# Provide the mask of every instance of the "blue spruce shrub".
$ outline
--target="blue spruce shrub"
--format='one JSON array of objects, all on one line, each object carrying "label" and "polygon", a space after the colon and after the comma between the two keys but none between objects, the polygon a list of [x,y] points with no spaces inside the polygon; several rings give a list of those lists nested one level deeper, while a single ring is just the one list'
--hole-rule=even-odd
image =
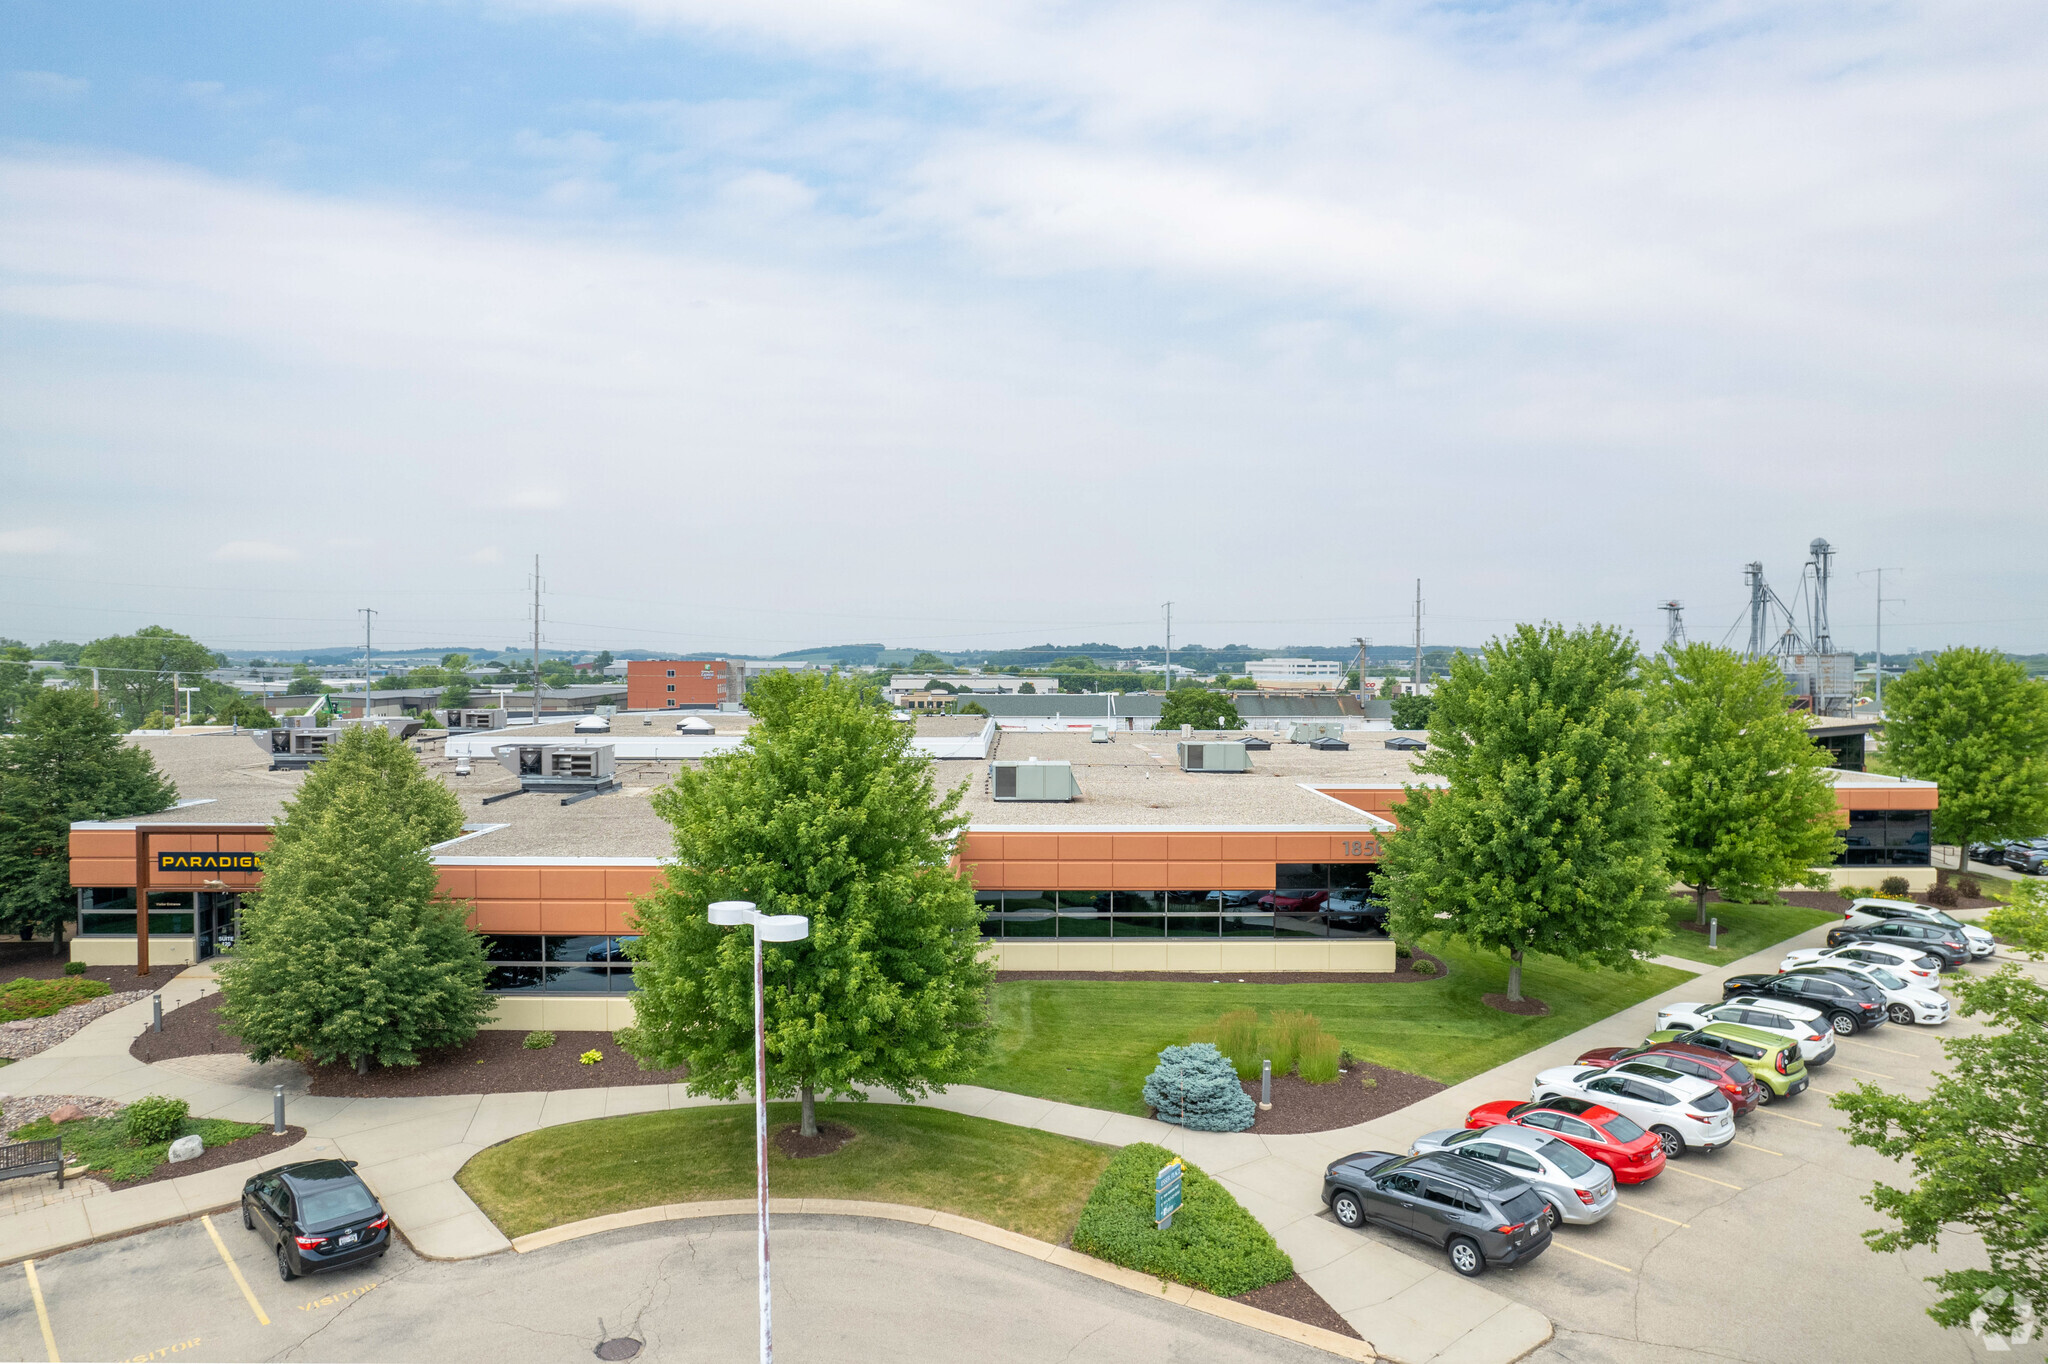
[{"label": "blue spruce shrub", "polygon": [[1211,1043],[1198,1043],[1182,1046],[1170,1046],[1159,1053],[1160,1064],[1145,1082],[1142,1095],[1160,1120],[1202,1131],[1239,1131],[1252,1127],[1257,1109],[1252,1098],[1244,1092],[1231,1062]]}]

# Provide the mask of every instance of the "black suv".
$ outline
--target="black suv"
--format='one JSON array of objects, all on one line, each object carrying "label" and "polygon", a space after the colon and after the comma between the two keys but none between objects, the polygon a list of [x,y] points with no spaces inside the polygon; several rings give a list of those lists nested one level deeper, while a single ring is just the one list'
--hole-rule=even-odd
[{"label": "black suv", "polygon": [[1322,1199],[1342,1226],[1357,1228],[1370,1221],[1444,1248],[1454,1270],[1467,1277],[1481,1274],[1488,1265],[1513,1265],[1531,1260],[1550,1246],[1549,1206],[1527,1181],[1510,1171],[1439,1151],[1406,1158],[1388,1152],[1358,1152],[1342,1158],[1326,1169]]},{"label": "black suv", "polygon": [[389,1217],[355,1172],[355,1162],[330,1159],[295,1163],[260,1173],[244,1183],[240,1202],[244,1227],[261,1232],[275,1244],[278,1273],[283,1281],[381,1256],[390,1248]]},{"label": "black suv", "polygon": [[[1845,1035],[1882,1026],[1887,1022],[1887,997],[1876,984],[1846,972],[1830,972],[1824,968],[1777,974],[1763,973],[1727,978],[1723,985],[1723,999],[1745,994],[1776,998],[1822,1011],[1836,1035]],[[1831,933],[1829,946],[1835,945]]]},{"label": "black suv", "polygon": [[1973,957],[1969,941],[1959,928],[1927,923],[1913,918],[1901,918],[1854,924],[1843,924],[1831,928],[1826,935],[1826,946],[1834,947],[1857,942],[1881,943],[1911,949],[1941,960],[1944,969],[1953,969],[1966,963]]},{"label": "black suv", "polygon": [[2013,870],[2036,875],[2048,874],[2048,839],[2010,841],[2003,845],[2002,864]]}]

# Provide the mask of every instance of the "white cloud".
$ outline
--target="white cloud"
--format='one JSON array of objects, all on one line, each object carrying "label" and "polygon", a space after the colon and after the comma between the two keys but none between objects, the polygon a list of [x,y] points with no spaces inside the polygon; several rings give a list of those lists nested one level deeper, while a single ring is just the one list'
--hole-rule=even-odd
[{"label": "white cloud", "polygon": [[232,89],[221,81],[185,81],[178,88],[181,95],[191,102],[211,112],[224,114],[240,112],[267,102],[269,96],[257,91]]},{"label": "white cloud", "polygon": [[0,554],[31,556],[65,553],[84,548],[83,542],[69,533],[53,527],[28,527],[0,531]]},{"label": "white cloud", "polygon": [[5,84],[10,94],[20,98],[64,102],[82,99],[90,90],[90,82],[83,78],[43,71],[18,70],[7,73]]},{"label": "white cloud", "polygon": [[216,546],[208,556],[212,560],[225,563],[284,563],[296,560],[299,556],[296,550],[288,546],[265,540],[234,540]]}]

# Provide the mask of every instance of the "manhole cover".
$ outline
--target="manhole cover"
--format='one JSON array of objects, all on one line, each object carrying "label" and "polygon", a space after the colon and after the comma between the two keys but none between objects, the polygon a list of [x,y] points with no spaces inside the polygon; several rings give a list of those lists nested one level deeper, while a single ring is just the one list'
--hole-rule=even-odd
[{"label": "manhole cover", "polygon": [[642,1341],[628,1337],[606,1339],[596,1347],[595,1354],[599,1359],[609,1361],[623,1361],[635,1358],[642,1349]]}]

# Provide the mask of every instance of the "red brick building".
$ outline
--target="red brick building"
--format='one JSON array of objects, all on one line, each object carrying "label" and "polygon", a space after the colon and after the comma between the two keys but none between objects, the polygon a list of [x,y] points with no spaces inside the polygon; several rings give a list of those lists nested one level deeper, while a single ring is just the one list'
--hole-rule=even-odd
[{"label": "red brick building", "polygon": [[691,709],[715,709],[720,703],[741,701],[744,691],[744,670],[739,664],[723,659],[688,659],[680,660],[630,660],[627,665],[627,710]]}]

